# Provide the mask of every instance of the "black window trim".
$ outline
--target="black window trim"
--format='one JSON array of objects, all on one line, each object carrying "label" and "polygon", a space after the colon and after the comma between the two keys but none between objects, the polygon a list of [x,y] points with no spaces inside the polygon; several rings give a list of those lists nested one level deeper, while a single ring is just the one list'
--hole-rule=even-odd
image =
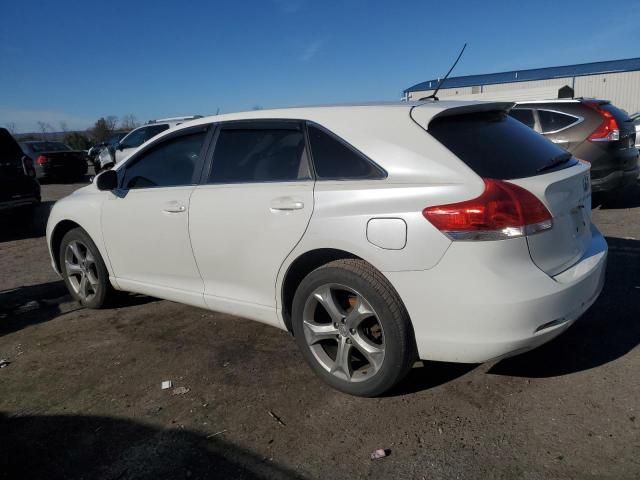
[{"label": "black window trim", "polygon": [[[178,130],[158,138],[152,138],[144,148],[134,154],[126,160],[121,167],[117,169],[118,179],[118,192],[125,193],[131,190],[146,190],[164,188],[170,188],[190,186],[194,186],[199,183],[209,150],[212,136],[215,130],[214,124],[208,123]],[[160,144],[177,138],[203,132],[205,132],[205,136],[194,172],[190,183],[182,185],[162,186],[154,186],[132,189],[126,188],[123,184],[126,170],[137,162],[139,158],[153,148]]]},{"label": "black window trim", "polygon": [[[356,181],[360,182],[365,181],[376,181],[388,179],[388,172],[368,156],[339,136],[325,127],[313,121],[306,120],[305,125],[305,134],[307,142],[309,154],[314,174],[316,181]],[[363,159],[377,170],[380,176],[373,178],[336,177],[320,177],[317,175],[308,133],[308,126],[312,126],[322,131]]]},{"label": "black window trim", "polygon": [[[257,119],[245,119],[216,122],[215,127],[215,132],[212,139],[210,149],[207,153],[207,161],[199,181],[199,185],[209,185],[213,186],[224,185],[239,185],[264,184],[314,182],[316,180],[313,165],[311,158],[310,147],[306,133],[306,129],[302,120],[285,118],[259,118]],[[217,182],[210,182],[208,181],[214,166],[215,160],[215,150],[221,131],[226,127],[251,130],[277,129],[279,125],[285,129],[298,130],[302,132],[305,140],[306,160],[308,164],[310,174],[310,178],[289,180],[257,181]]]}]

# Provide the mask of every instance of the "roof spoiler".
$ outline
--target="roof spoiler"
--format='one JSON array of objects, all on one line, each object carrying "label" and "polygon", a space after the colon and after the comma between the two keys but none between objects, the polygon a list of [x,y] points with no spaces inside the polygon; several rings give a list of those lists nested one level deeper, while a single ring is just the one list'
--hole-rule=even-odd
[{"label": "roof spoiler", "polygon": [[427,130],[429,125],[434,119],[450,116],[454,116],[480,112],[497,111],[504,111],[508,112],[515,104],[514,102],[475,102],[469,104],[436,110],[434,115],[434,108],[424,107],[421,104],[411,108],[410,115],[413,120],[424,129]]}]

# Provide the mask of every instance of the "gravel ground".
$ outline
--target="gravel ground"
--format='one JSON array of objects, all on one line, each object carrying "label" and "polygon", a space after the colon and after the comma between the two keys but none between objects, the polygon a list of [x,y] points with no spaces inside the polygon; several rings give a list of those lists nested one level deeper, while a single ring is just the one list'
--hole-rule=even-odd
[{"label": "gravel ground", "polygon": [[[129,296],[120,307],[96,312],[77,307],[51,269],[43,235],[50,203],[80,185],[47,185],[43,187],[44,203],[33,220],[24,224],[7,218],[0,220],[0,358],[11,362],[0,371],[0,478],[72,478],[105,479],[142,478],[378,478],[426,479],[519,478],[631,479],[640,477],[640,283],[640,187],[629,190],[616,204],[594,210],[594,220],[606,235],[610,246],[608,277],[603,294],[590,311],[565,334],[533,352],[492,364],[472,365],[425,363],[384,399],[353,398],[330,389],[310,372],[287,333],[246,320],[145,297]],[[369,455],[376,448],[390,449],[390,456],[371,462]],[[163,380],[173,380],[173,389],[161,390]]]}]

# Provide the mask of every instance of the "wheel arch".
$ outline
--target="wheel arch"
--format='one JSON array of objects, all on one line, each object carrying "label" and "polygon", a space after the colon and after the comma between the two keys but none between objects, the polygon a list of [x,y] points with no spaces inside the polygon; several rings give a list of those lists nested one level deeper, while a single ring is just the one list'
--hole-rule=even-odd
[{"label": "wheel arch", "polygon": [[79,224],[71,220],[66,219],[58,222],[53,229],[51,234],[50,247],[51,255],[53,259],[54,265],[58,273],[61,273],[60,256],[60,248],[62,240],[67,232],[76,228],[83,228]]}]

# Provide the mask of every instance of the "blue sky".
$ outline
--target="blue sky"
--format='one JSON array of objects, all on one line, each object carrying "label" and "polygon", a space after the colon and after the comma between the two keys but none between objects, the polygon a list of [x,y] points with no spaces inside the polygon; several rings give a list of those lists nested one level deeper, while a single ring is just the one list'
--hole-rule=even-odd
[{"label": "blue sky", "polygon": [[39,119],[57,128],[62,120],[71,128],[88,128],[99,116],[133,114],[140,120],[183,114],[204,114],[289,105],[399,99],[404,88],[445,73],[464,42],[470,43],[454,76],[640,56],[640,0],[611,4],[585,0],[521,2],[463,2],[343,0],[181,1],[39,2],[24,0],[3,3],[0,33],[0,125],[14,123],[20,132],[36,130]]}]

